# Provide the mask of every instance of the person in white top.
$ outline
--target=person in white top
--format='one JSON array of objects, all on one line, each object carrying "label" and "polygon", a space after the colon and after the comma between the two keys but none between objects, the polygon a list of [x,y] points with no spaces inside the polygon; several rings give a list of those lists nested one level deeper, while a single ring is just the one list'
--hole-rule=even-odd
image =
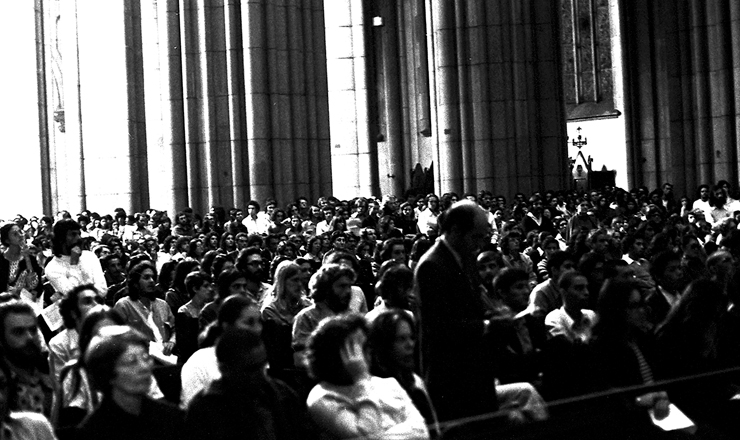
[{"label": "person in white top", "polygon": [[247,206],[247,215],[241,223],[246,227],[249,234],[254,234],[267,235],[270,224],[269,220],[259,215],[260,207],[259,203],[253,200],[250,200]]},{"label": "person in white top", "polygon": [[692,209],[695,210],[699,209],[703,212],[706,220],[711,222],[711,217],[712,207],[709,202],[710,198],[711,192],[710,186],[706,184],[699,185],[700,198],[693,202]]},{"label": "person in white top", "polygon": [[308,395],[307,402],[309,414],[320,429],[335,438],[370,439],[429,439],[430,435],[423,417],[405,390],[394,377],[382,378],[369,374],[369,354],[365,349],[367,341],[367,331],[364,320],[361,316],[349,314],[330,318],[323,321],[312,335],[309,344],[311,373],[319,382]]},{"label": "person in white top", "polygon": [[101,265],[93,252],[82,250],[81,235],[81,229],[78,223],[70,219],[62,219],[55,223],[53,230],[55,235],[52,242],[53,250],[55,256],[45,269],[46,276],[56,292],[64,295],[79,285],[88,284],[93,284],[103,298],[107,295],[108,288]]},{"label": "person in white top", "polygon": [[224,300],[220,307],[217,321],[207,328],[205,337],[201,344],[202,348],[194,353],[183,366],[181,372],[182,386],[181,390],[180,407],[186,409],[194,397],[202,390],[207,388],[212,382],[221,377],[216,356],[215,347],[216,343],[225,330],[229,328],[240,328],[249,330],[261,335],[262,331],[261,314],[258,306],[251,298],[240,295],[232,295]]}]

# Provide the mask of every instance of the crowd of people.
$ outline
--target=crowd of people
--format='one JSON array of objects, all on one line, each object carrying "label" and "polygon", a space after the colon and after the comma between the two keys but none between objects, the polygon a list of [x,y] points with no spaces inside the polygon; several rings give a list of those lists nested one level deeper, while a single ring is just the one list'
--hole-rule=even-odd
[{"label": "crowd of people", "polygon": [[[675,196],[669,182],[651,192],[645,186],[628,191],[612,187],[585,192],[549,191],[515,195],[512,201],[492,193],[362,197],[346,200],[323,196],[313,204],[303,196],[283,208],[276,200],[250,201],[245,209],[213,207],[203,216],[188,208],[172,216],[154,209],[130,214],[119,208],[112,214],[59,212],[55,217],[17,217],[0,225],[0,378],[2,429],[21,438],[290,438],[434,438],[443,435],[446,422],[502,410],[508,414],[507,423],[518,424],[547,420],[550,401],[611,389],[693,375],[740,365],[740,319],[737,265],[740,261],[740,203],[728,181],[698,187],[697,199]],[[707,385],[655,391],[615,404],[615,410],[663,416],[676,406],[700,426],[711,426],[712,438],[735,433],[737,381],[723,376]]]}]

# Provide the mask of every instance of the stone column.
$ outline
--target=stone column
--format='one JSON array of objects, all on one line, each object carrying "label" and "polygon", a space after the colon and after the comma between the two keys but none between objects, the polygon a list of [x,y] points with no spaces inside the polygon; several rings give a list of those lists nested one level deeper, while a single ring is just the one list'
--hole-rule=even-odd
[{"label": "stone column", "polygon": [[368,91],[365,46],[365,20],[372,20],[372,17],[364,17],[362,3],[350,0],[325,2],[327,74],[329,89],[331,152],[333,173],[336,178],[332,193],[339,198],[348,198],[358,195],[370,195],[376,193],[378,189],[377,163],[379,158],[374,153],[374,143],[370,139],[370,120],[368,116]]}]

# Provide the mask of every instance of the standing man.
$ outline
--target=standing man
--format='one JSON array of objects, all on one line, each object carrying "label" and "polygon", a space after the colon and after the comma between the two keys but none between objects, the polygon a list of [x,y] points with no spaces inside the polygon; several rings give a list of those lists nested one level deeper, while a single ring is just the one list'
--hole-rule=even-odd
[{"label": "standing man", "polygon": [[420,260],[415,273],[415,285],[420,296],[421,308],[421,319],[420,334],[422,358],[422,372],[440,421],[456,419],[496,411],[498,406],[488,334],[490,323],[484,316],[485,309],[478,286],[475,282],[476,257],[481,248],[489,241],[490,229],[485,211],[472,201],[464,200],[453,205],[439,217],[440,238]]},{"label": "standing man", "polygon": [[45,269],[45,273],[47,278],[56,291],[62,294],[66,294],[79,285],[88,284],[93,284],[103,298],[107,295],[108,287],[100,262],[93,252],[82,250],[81,228],[78,223],[70,219],[63,219],[54,224],[53,231],[52,247],[55,256]]}]

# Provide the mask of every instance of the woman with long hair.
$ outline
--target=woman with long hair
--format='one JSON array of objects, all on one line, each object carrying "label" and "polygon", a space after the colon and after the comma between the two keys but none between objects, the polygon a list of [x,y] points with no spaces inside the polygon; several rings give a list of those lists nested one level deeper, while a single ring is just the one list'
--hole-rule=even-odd
[{"label": "woman with long hair", "polygon": [[0,254],[0,292],[9,292],[28,301],[35,303],[42,309],[43,304],[38,304],[41,288],[41,282],[42,270],[36,259],[32,257],[24,235],[19,225],[15,223],[9,222],[0,226],[0,241],[6,250]]},{"label": "woman with long hair", "polygon": [[292,330],[295,317],[299,312],[311,304],[303,288],[301,267],[292,261],[283,261],[277,267],[275,272],[273,290],[264,303],[261,312],[263,324],[263,337],[267,350],[271,373],[273,376],[292,382],[291,377],[294,367],[292,343]]},{"label": "woman with long hair", "polygon": [[186,256],[200,262],[205,252],[205,249],[203,244],[203,240],[199,238],[194,238],[189,241],[188,246],[188,250]]},{"label": "woman with long hair", "polygon": [[218,249],[220,253],[227,254],[236,250],[236,243],[234,234],[226,230],[221,236],[220,240],[219,249]]},{"label": "woman with long hair", "polygon": [[219,246],[219,235],[216,231],[208,232],[203,240],[203,246],[205,252],[213,250],[217,250]]},{"label": "woman with long hair", "polygon": [[405,310],[393,309],[377,316],[371,324],[368,340],[371,354],[371,362],[370,371],[374,376],[395,378],[408,395],[425,420],[426,424],[439,433],[438,420],[423,380],[414,372],[415,366],[414,352],[416,340],[416,327],[413,319]]},{"label": "woman with long hair", "polygon": [[[337,316],[323,320],[312,334],[308,344],[308,358],[311,375],[320,382],[311,390],[307,400],[309,414],[319,428],[335,438],[384,438],[429,439],[429,433],[424,418],[407,393],[394,377],[383,378],[371,375],[369,354],[366,348],[368,333],[364,317],[350,314]],[[364,410],[356,411],[360,405]]]},{"label": "woman with long hair", "polygon": [[190,297],[185,286],[185,279],[189,273],[200,270],[200,263],[190,258],[179,261],[175,268],[173,277],[169,288],[165,294],[165,300],[170,307],[173,314],[176,314],[180,307],[190,300]]}]

